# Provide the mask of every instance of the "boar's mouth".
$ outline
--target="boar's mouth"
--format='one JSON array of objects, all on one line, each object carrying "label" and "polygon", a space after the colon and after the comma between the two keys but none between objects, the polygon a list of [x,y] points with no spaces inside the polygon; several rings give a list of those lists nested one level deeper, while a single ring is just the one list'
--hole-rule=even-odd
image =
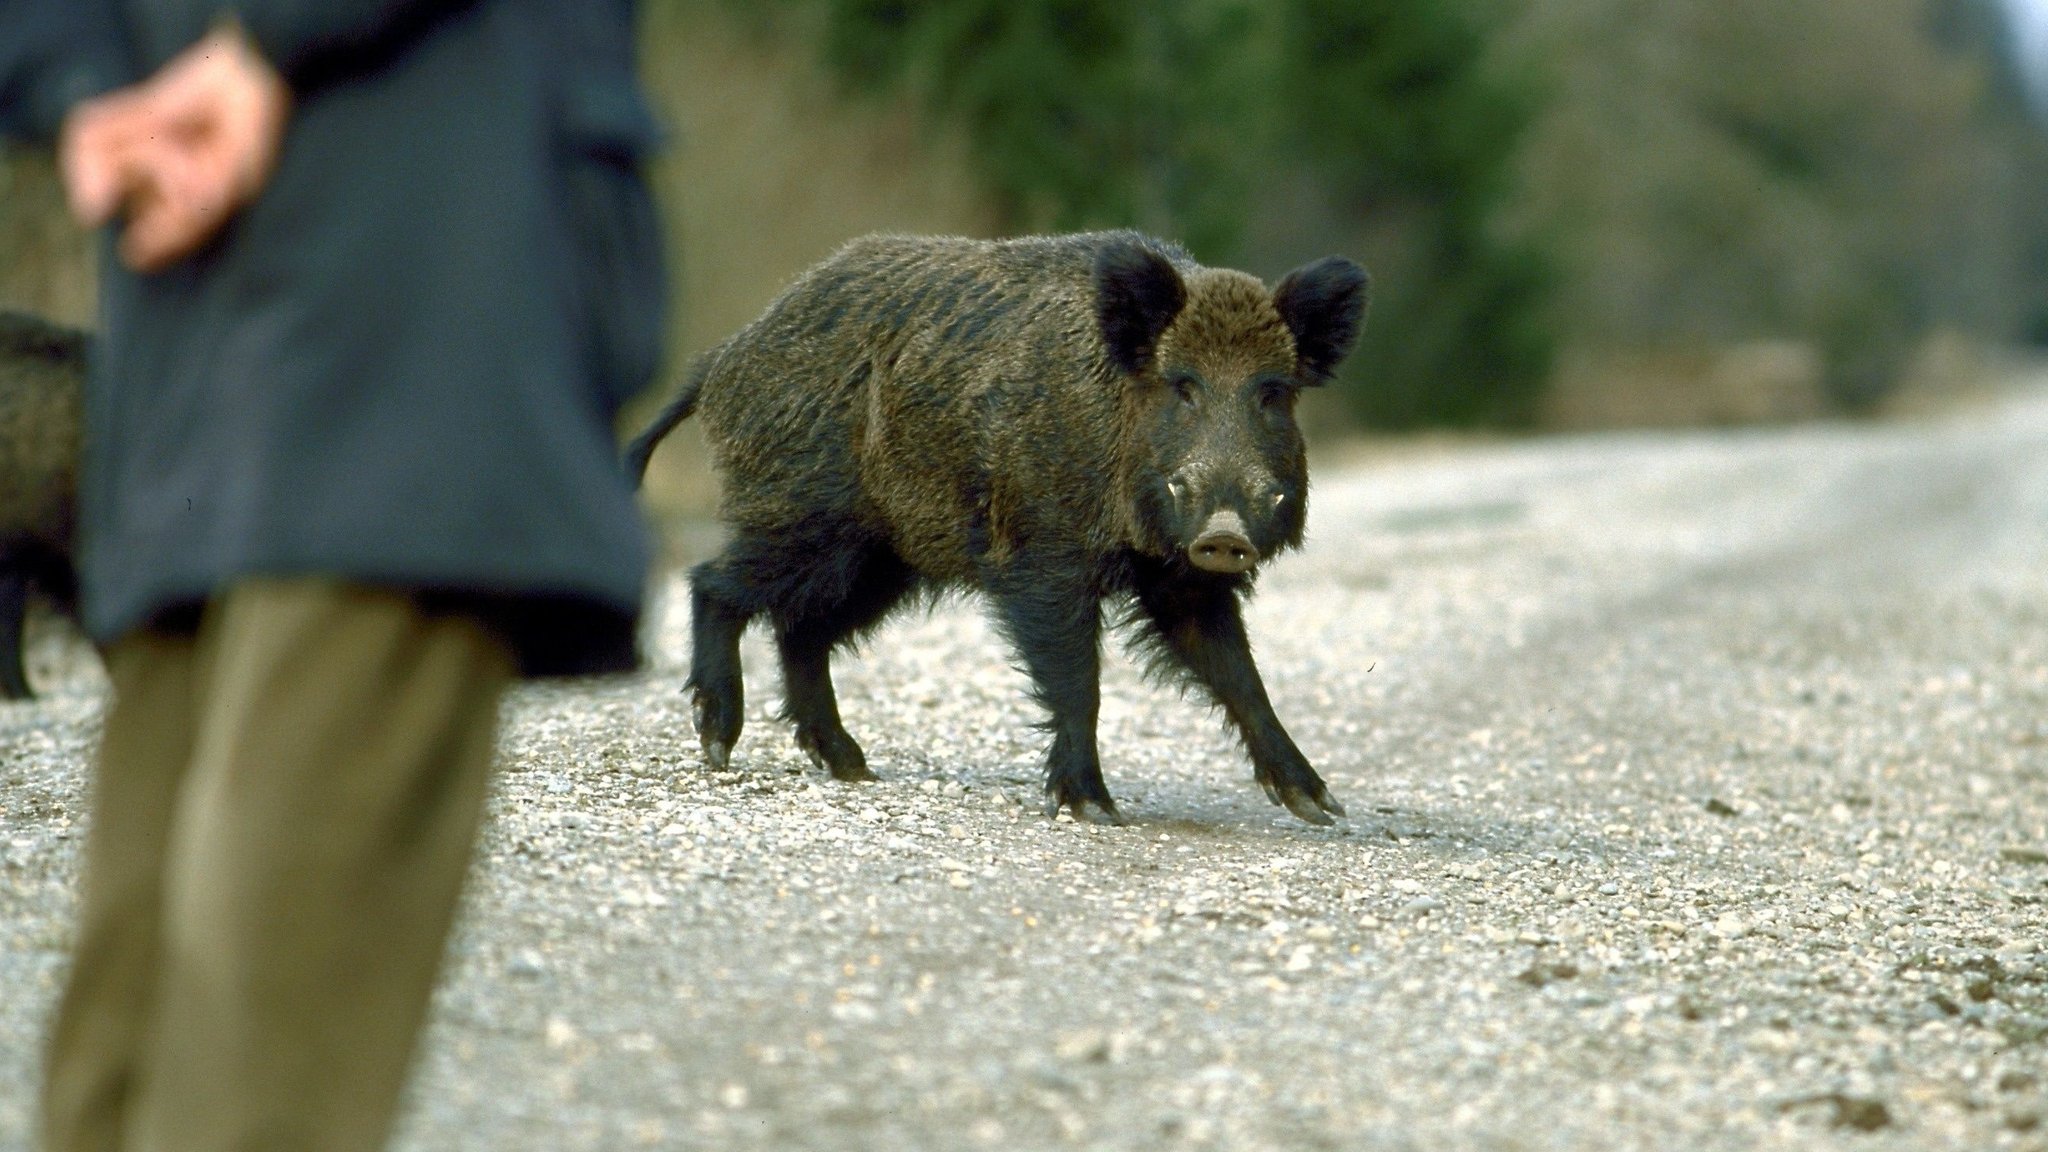
[{"label": "boar's mouth", "polygon": [[1235,511],[1224,509],[1212,514],[1187,550],[1188,559],[1197,569],[1222,574],[1240,574],[1252,570],[1261,558],[1258,549],[1252,544],[1243,521]]}]

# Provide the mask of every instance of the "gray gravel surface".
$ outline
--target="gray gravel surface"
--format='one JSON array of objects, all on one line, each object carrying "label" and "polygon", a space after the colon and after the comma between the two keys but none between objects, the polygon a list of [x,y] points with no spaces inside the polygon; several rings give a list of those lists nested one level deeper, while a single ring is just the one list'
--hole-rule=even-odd
[{"label": "gray gravel surface", "polygon": [[[839,669],[843,711],[884,783],[838,786],[809,768],[776,722],[772,653],[748,637],[749,726],[727,775],[704,771],[681,693],[688,628],[673,582],[648,676],[520,691],[505,719],[502,776],[398,1145],[404,1150],[681,1148],[2048,1149],[2048,393],[2025,392],[1996,406],[1925,424],[1538,441],[1320,471],[1307,550],[1271,567],[1251,614],[1260,658],[1281,715],[1352,814],[1330,831],[1303,826],[1266,802],[1211,712],[1143,682],[1119,650],[1105,680],[1104,769],[1131,827],[1079,826],[1038,814],[1039,739],[1017,675],[972,601],[898,621]],[[63,967],[87,758],[103,686],[87,660],[53,638],[37,649],[47,700],[0,707],[0,1146],[27,1150],[38,1041]]]}]

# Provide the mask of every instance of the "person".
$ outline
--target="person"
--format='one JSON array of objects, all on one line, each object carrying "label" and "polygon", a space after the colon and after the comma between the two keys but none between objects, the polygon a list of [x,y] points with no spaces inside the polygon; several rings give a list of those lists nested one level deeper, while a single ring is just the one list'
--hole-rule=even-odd
[{"label": "person", "polygon": [[629,670],[652,549],[614,452],[614,412],[654,374],[665,312],[660,237],[642,166],[658,135],[634,73],[632,0],[227,0],[0,0],[0,135],[56,143],[67,189],[82,220],[107,223],[80,495],[82,611],[105,655],[112,689],[96,758],[73,965],[51,1029],[41,1104],[46,1149],[372,1149],[386,1141],[480,822],[500,696],[517,678]]}]

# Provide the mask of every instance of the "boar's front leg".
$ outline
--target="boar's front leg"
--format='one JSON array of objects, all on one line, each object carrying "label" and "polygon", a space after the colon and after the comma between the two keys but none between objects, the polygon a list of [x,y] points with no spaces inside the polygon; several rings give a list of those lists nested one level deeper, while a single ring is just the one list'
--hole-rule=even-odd
[{"label": "boar's front leg", "polygon": [[1048,755],[1046,814],[1055,816],[1062,806],[1071,810],[1076,818],[1111,824],[1124,824],[1101,775],[1096,739],[1100,692],[1100,642],[1101,620],[1099,597],[1084,585],[1058,578],[1048,579],[1043,571],[1013,573],[992,588],[1001,627],[1013,644],[1032,682],[1035,699],[1050,713],[1044,725],[1054,736]]},{"label": "boar's front leg", "polygon": [[1227,583],[1204,576],[1176,579],[1160,572],[1140,581],[1137,598],[1144,621],[1150,626],[1158,663],[1183,673],[1200,683],[1221,706],[1240,735],[1254,766],[1254,776],[1271,800],[1308,823],[1326,825],[1344,810],[1284,729],[1273,710],[1251,654],[1238,597]]}]

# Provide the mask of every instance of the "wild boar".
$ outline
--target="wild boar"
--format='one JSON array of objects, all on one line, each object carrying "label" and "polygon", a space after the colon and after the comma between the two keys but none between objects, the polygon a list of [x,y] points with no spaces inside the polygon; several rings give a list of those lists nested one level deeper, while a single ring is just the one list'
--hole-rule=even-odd
[{"label": "wild boar", "polygon": [[662,437],[699,410],[724,484],[720,515],[731,534],[722,553],[691,571],[694,715],[706,762],[724,769],[743,724],[738,640],[747,623],[764,613],[773,626],[785,685],[783,714],[811,759],[842,781],[874,778],[838,714],[828,657],[920,592],[972,588],[985,594],[1048,716],[1047,812],[1122,823],[1101,773],[1096,740],[1104,602],[1114,607],[1157,673],[1202,687],[1234,724],[1267,796],[1313,824],[1344,811],[1277,719],[1250,654],[1240,607],[1260,563],[1302,541],[1308,477],[1295,403],[1302,389],[1324,383],[1355,344],[1367,302],[1368,274],[1350,260],[1332,256],[1298,268],[1272,289],[1244,272],[1203,267],[1176,245],[1125,231],[991,241],[883,236],[857,240],[802,276],[757,319],[695,363],[680,394],[627,449],[626,468],[638,477]]}]

